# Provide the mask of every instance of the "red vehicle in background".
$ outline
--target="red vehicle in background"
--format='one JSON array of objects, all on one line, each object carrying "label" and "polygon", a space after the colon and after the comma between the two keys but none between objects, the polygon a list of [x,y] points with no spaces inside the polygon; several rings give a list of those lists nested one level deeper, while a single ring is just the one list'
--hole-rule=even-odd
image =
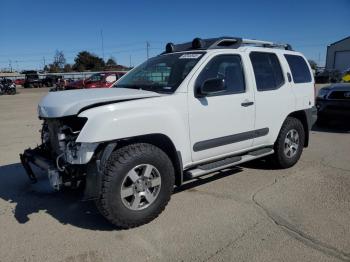
[{"label": "red vehicle in background", "polygon": [[25,81],[25,79],[18,79],[14,80],[14,82],[16,85],[20,85],[23,86]]},{"label": "red vehicle in background", "polygon": [[103,72],[101,73],[97,73],[92,75],[88,78],[84,80],[80,80],[73,82],[67,84],[65,88],[67,90],[75,89],[92,88],[108,88],[112,87],[114,83],[126,73],[127,72]]}]

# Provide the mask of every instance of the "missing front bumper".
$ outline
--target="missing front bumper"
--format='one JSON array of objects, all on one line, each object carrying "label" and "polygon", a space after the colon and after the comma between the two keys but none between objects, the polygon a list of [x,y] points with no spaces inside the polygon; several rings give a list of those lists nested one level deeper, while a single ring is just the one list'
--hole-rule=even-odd
[{"label": "missing front bumper", "polygon": [[47,173],[51,187],[57,191],[61,188],[62,184],[62,176],[58,170],[55,166],[53,161],[45,157],[45,154],[41,148],[39,147],[33,149],[28,149],[23,152],[23,154],[20,154],[20,159],[23,166],[29,178],[32,183],[37,183],[37,178],[30,164],[32,164],[38,167]]}]

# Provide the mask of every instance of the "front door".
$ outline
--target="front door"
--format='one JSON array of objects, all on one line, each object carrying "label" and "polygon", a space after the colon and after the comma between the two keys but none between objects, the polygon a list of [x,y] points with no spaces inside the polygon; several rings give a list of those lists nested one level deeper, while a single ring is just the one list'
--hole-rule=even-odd
[{"label": "front door", "polygon": [[[244,72],[247,71],[240,55],[236,54],[214,55],[202,68],[196,79],[192,79],[189,84],[188,94],[190,131],[192,154],[193,161],[198,161],[231,153],[251,147],[254,135],[254,127],[255,109],[253,92],[247,83]],[[224,79],[226,90],[222,92],[210,95],[200,98],[196,98],[196,91],[207,79],[219,78]]]}]

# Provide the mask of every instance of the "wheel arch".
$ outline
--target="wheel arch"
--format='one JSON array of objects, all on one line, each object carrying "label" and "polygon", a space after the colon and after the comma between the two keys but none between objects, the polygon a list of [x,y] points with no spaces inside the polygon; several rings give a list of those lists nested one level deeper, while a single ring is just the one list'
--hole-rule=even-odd
[{"label": "wheel arch", "polygon": [[293,117],[297,119],[302,123],[304,130],[305,134],[304,147],[308,147],[309,143],[309,131],[311,128],[309,125],[309,123],[307,117],[307,113],[304,111],[306,110],[298,110],[300,111],[295,111],[289,114],[287,117]]},{"label": "wheel arch", "polygon": [[151,134],[121,139],[119,139],[115,142],[117,143],[116,148],[119,148],[126,145],[134,143],[146,143],[151,144],[159,148],[165,152],[173,163],[175,171],[175,183],[178,187],[182,184],[183,180],[183,170],[182,157],[181,152],[177,150],[174,144],[169,137],[163,134],[158,133],[156,134]]}]

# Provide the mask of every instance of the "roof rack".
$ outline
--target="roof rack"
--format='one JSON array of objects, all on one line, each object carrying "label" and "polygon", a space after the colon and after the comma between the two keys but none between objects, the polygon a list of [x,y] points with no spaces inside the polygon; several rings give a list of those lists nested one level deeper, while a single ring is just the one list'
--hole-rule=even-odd
[{"label": "roof rack", "polygon": [[217,38],[204,39],[196,38],[191,42],[180,44],[174,45],[176,44],[170,43],[166,44],[165,53],[179,52],[184,51],[197,50],[220,49],[236,49],[242,46],[256,46],[270,48],[278,48],[288,50],[292,50],[291,45],[287,44],[279,44],[271,42],[258,40],[248,39],[243,39],[239,37],[221,37]]},{"label": "roof rack", "polygon": [[244,39],[243,38],[242,43],[246,45],[250,45],[262,47],[273,48],[279,48],[287,50],[293,50],[290,44],[283,44],[275,43],[267,41],[258,40],[250,39]]}]

